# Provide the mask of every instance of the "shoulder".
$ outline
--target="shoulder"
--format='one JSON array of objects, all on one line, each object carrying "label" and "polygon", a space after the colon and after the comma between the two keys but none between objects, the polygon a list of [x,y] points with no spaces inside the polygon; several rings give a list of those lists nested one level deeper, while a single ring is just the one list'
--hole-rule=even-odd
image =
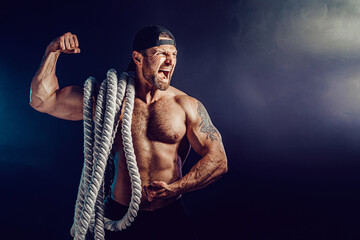
[{"label": "shoulder", "polygon": [[173,87],[170,87],[169,89],[173,95],[173,98],[176,103],[183,109],[186,115],[189,120],[194,119],[196,118],[198,114],[199,108],[203,108],[203,106],[201,102],[195,98],[191,96],[190,96],[182,91]]},{"label": "shoulder", "polygon": [[198,100],[191,96],[190,96],[184,92],[176,88],[171,86],[169,89],[171,96],[174,100],[177,103],[184,108],[192,107],[190,106],[197,103],[195,102],[199,101]]}]

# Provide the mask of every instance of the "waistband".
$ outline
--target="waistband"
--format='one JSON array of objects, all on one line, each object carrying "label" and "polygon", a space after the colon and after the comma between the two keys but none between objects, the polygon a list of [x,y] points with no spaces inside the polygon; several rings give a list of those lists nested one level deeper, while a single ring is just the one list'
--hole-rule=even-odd
[{"label": "waistband", "polygon": [[[125,215],[128,210],[129,207],[118,202],[111,198],[111,196],[107,196],[104,203],[105,207],[105,216],[110,219],[113,220],[119,220]],[[163,207],[156,209],[152,211],[140,210],[138,212],[138,217],[142,215],[142,216],[160,214],[165,213],[169,213],[175,210],[183,209],[183,206],[181,198],[179,198],[173,202]]]}]

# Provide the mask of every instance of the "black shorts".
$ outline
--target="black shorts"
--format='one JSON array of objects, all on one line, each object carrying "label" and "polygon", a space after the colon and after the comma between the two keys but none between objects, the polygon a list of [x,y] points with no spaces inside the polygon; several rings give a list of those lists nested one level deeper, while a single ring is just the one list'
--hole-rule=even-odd
[{"label": "black shorts", "polygon": [[[185,239],[189,240],[192,239],[197,239],[192,222],[185,210],[182,202],[180,199],[162,208],[152,211],[145,211],[139,210],[137,216],[132,224],[127,228],[121,231],[116,232],[105,230],[105,240],[142,239],[150,240],[153,239],[159,240],[164,239],[168,240]],[[107,196],[105,203],[105,216],[112,220],[119,220],[124,216],[128,209],[129,208],[115,201],[111,198]]]}]

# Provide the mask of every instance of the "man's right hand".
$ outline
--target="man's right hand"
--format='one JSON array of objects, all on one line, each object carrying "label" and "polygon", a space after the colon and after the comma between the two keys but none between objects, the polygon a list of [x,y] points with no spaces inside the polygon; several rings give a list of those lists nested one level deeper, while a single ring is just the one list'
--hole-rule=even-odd
[{"label": "man's right hand", "polygon": [[47,52],[54,52],[58,53],[62,52],[67,53],[80,53],[79,43],[76,35],[69,32],[68,32],[52,41],[48,46],[47,48]]}]

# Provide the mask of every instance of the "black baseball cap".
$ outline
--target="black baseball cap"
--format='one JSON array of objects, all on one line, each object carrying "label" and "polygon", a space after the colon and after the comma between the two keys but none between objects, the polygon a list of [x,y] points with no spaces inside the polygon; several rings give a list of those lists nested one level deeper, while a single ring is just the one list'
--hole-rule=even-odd
[{"label": "black baseball cap", "polygon": [[[132,46],[133,51],[137,51],[139,52],[146,49],[153,47],[167,44],[176,46],[176,43],[175,38],[171,32],[166,28],[161,26],[154,25],[150,25],[150,26],[145,27],[138,31],[133,41],[133,48]],[[135,71],[135,64],[131,58],[127,71]],[[171,40],[167,39],[163,39],[159,40],[159,36],[161,33],[165,33],[169,35],[171,39]]]}]

